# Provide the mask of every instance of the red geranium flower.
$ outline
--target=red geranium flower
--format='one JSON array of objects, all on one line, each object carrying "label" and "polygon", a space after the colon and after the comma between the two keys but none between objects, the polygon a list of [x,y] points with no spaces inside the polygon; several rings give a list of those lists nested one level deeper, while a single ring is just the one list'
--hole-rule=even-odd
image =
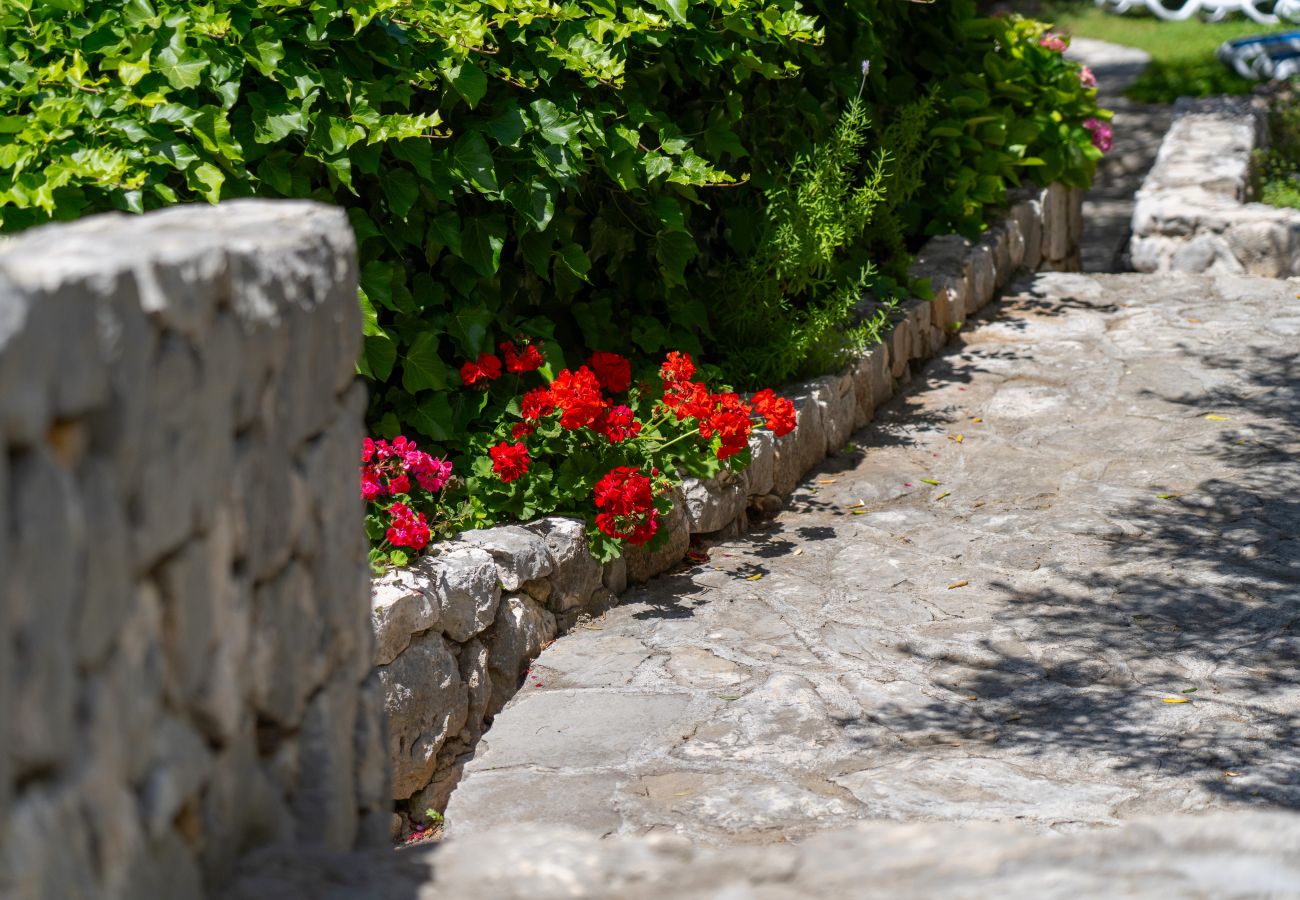
[{"label": "red geranium flower", "polygon": [[422,549],[429,542],[430,534],[425,517],[422,513],[416,513],[404,504],[394,503],[388,511],[392,517],[391,524],[386,531],[386,539],[395,546],[406,547],[416,550]]},{"label": "red geranium flower", "polygon": [[667,408],[675,412],[678,422],[687,418],[703,419],[711,413],[715,406],[715,399],[704,384],[690,381],[669,383],[664,391],[663,403]]},{"label": "red geranium flower", "polygon": [[688,381],[695,374],[695,367],[689,355],[675,350],[667,354],[666,360],[660,369],[661,376],[665,382],[671,383]]},{"label": "red geranium flower", "polygon": [[534,421],[554,412],[556,408],[556,403],[549,387],[539,387],[526,392],[521,399],[520,404],[521,414],[524,419]]},{"label": "red geranium flower", "polygon": [[612,443],[620,443],[636,436],[640,433],[642,424],[636,420],[633,411],[625,405],[621,405],[603,411],[592,425],[592,429],[603,435]]},{"label": "red geranium flower", "polygon": [[777,396],[769,387],[760,391],[753,396],[752,401],[755,410],[764,417],[767,426],[778,437],[784,436],[796,427],[797,417],[794,405],[789,399]]},{"label": "red geranium flower", "polygon": [[597,528],[606,535],[623,540],[633,546],[639,546],[649,541],[658,529],[658,512],[653,504],[653,491],[650,479],[634,467],[623,466],[611,470],[596,484],[593,494],[596,507],[600,510],[596,518]]},{"label": "red geranium flower", "polygon": [[518,479],[528,472],[530,461],[530,457],[525,443],[519,442],[512,444],[501,442],[489,450],[489,455],[493,463],[493,469],[502,482],[509,483]]},{"label": "red geranium flower", "polygon": [[515,343],[510,340],[499,344],[499,349],[504,357],[507,370],[513,373],[524,373],[534,371],[544,365],[545,361],[537,346],[531,343],[524,343],[522,351],[517,349]]},{"label": "red geranium flower", "polygon": [[631,383],[631,368],[629,360],[618,354],[599,351],[592,354],[587,364],[594,373],[602,387],[609,393],[621,393],[627,391]]},{"label": "red geranium flower", "polygon": [[494,381],[502,375],[502,364],[500,359],[494,355],[487,353],[482,353],[475,361],[463,363],[460,372],[462,382],[467,386],[473,386],[482,381]]},{"label": "red geranium flower", "polygon": [[533,434],[535,430],[534,426],[525,422],[519,422],[514,425],[512,429],[512,438],[517,440],[523,437]]},{"label": "red geranium flower", "polygon": [[600,392],[600,385],[596,375],[584,366],[573,372],[567,369],[560,372],[550,387],[550,392],[556,406],[561,412],[560,425],[569,430],[591,425],[605,408],[606,403]]},{"label": "red geranium flower", "polygon": [[707,439],[717,435],[721,443],[717,453],[717,459],[725,459],[741,451],[747,446],[749,434],[752,426],[751,418],[752,408],[740,400],[738,395],[733,393],[714,395],[715,409],[705,417],[699,419],[699,431],[702,437]]}]

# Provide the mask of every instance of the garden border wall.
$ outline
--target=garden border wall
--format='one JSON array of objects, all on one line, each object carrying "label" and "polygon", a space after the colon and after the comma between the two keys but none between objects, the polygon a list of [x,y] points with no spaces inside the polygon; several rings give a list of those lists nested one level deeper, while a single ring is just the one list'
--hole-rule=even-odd
[{"label": "garden border wall", "polygon": [[1184,271],[1197,273],[1212,272],[1278,277],[1300,275],[1300,212],[1253,202],[1253,152],[1267,144],[1267,116],[1246,97],[1221,97],[1198,100],[1185,98],[1176,105],[1175,118],[1162,143],[1155,162],[1135,197],[1129,253],[1132,266],[1138,272]]},{"label": "garden border wall", "polygon": [[216,206],[181,206],[139,217],[113,214],[39,228],[0,242],[0,527],[0,896],[7,898],[194,898],[217,892],[244,852],[272,844],[339,851],[386,840],[391,808],[382,698],[370,664],[373,641],[367,614],[367,547],[355,475],[367,397],[354,372],[361,336],[354,238],[343,211],[308,202],[237,201]]},{"label": "garden border wall", "polygon": [[[1044,189],[1019,189],[1010,199],[1009,215],[974,242],[955,236],[933,237],[917,255],[912,274],[932,280],[933,300],[909,300],[884,340],[838,373],[784,388],[798,409],[798,427],[781,439],[762,429],[751,437],[752,463],[743,474],[706,481],[688,479],[667,523],[668,543],[655,553],[637,549],[602,567],[588,552],[583,522],[555,517],[461,534],[457,540],[434,545],[408,569],[394,570],[372,583],[371,609],[376,645],[374,662],[385,690],[393,774],[393,801],[418,819],[426,808],[443,810],[474,748],[493,718],[517,690],[529,663],[557,636],[584,618],[602,615],[631,582],[642,582],[680,563],[694,534],[726,538],[743,533],[748,515],[776,512],[803,476],[868,423],[915,366],[938,353],[967,317],[985,306],[1016,270],[1077,271],[1082,230],[1082,191],[1056,184]],[[410,832],[412,818],[393,814],[392,836]]]}]

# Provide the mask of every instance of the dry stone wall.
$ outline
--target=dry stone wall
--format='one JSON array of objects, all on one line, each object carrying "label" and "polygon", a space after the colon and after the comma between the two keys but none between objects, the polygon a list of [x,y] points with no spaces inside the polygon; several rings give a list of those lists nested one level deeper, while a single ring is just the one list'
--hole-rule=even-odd
[{"label": "dry stone wall", "polygon": [[385,835],[391,808],[383,699],[371,666],[373,642],[367,614],[366,546],[355,476],[366,399],[353,374],[361,336],[353,239],[343,212],[314,204],[241,201],[210,208],[180,207],[140,217],[112,215],[38,229],[0,244],[0,511],[0,771],[0,896],[7,898],[191,898],[215,891],[245,851],[271,843],[345,850]]},{"label": "dry stone wall", "polygon": [[408,831],[428,807],[443,810],[462,770],[491,721],[519,687],[530,663],[559,633],[608,609],[630,582],[642,582],[680,563],[693,535],[729,537],[743,530],[749,516],[774,513],[807,472],[846,444],[853,432],[871,422],[875,409],[892,397],[897,382],[942,348],[966,318],[984,307],[1016,270],[1077,271],[1082,233],[1081,190],[1054,186],[1014,193],[1007,217],[974,242],[953,235],[932,239],[918,255],[912,274],[931,279],[935,299],[910,301],[884,341],[851,362],[843,372],[785,388],[798,410],[798,428],[781,439],[761,430],[751,438],[752,463],[745,472],[709,482],[688,479],[665,526],[668,544],[654,552],[636,549],[601,567],[589,554],[581,522],[558,518],[464,533],[455,541],[434,546],[409,569],[390,572],[372,585],[371,614],[377,641],[374,661],[384,689],[393,769],[394,837]]},{"label": "dry stone wall", "polygon": [[1266,115],[1245,97],[1179,101],[1174,122],[1164,138],[1155,163],[1136,196],[1129,249],[1132,266],[1138,272],[1182,271],[1195,273],[1216,272],[1277,277],[1300,275],[1300,212],[1252,202],[1252,159],[1255,149],[1264,145],[1267,137]]}]

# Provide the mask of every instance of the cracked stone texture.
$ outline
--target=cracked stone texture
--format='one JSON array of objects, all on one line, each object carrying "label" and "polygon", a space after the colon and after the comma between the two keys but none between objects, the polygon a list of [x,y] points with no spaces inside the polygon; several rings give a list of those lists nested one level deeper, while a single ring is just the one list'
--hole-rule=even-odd
[{"label": "cracked stone texture", "polygon": [[862,820],[1015,821],[1032,831],[1074,831],[1147,816],[1300,804],[1300,633],[1300,468],[1300,412],[1295,349],[1300,331],[1298,283],[1232,276],[1049,274],[1018,283],[853,438],[866,451],[829,459],[798,487],[790,508],[759,533],[713,547],[711,560],[634,589],[607,616],[556,641],[535,661],[527,685],[495,719],[447,809],[448,835],[456,841],[507,825],[577,826],[602,835],[676,834],[700,846],[797,841]]}]

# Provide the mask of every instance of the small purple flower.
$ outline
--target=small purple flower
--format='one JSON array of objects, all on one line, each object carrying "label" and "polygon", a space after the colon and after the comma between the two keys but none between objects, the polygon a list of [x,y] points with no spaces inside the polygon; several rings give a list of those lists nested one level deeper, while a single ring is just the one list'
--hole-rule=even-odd
[{"label": "small purple flower", "polygon": [[870,60],[863,60],[861,63],[861,70],[864,77],[869,74],[870,66]]},{"label": "small purple flower", "polygon": [[1089,118],[1082,124],[1090,132],[1093,145],[1103,153],[1110,151],[1113,145],[1113,130],[1110,124],[1101,121],[1095,118]]},{"label": "small purple flower", "polygon": [[1079,79],[1082,86],[1089,89],[1096,88],[1098,84],[1097,80],[1094,74],[1088,66],[1082,66],[1079,75]]}]

